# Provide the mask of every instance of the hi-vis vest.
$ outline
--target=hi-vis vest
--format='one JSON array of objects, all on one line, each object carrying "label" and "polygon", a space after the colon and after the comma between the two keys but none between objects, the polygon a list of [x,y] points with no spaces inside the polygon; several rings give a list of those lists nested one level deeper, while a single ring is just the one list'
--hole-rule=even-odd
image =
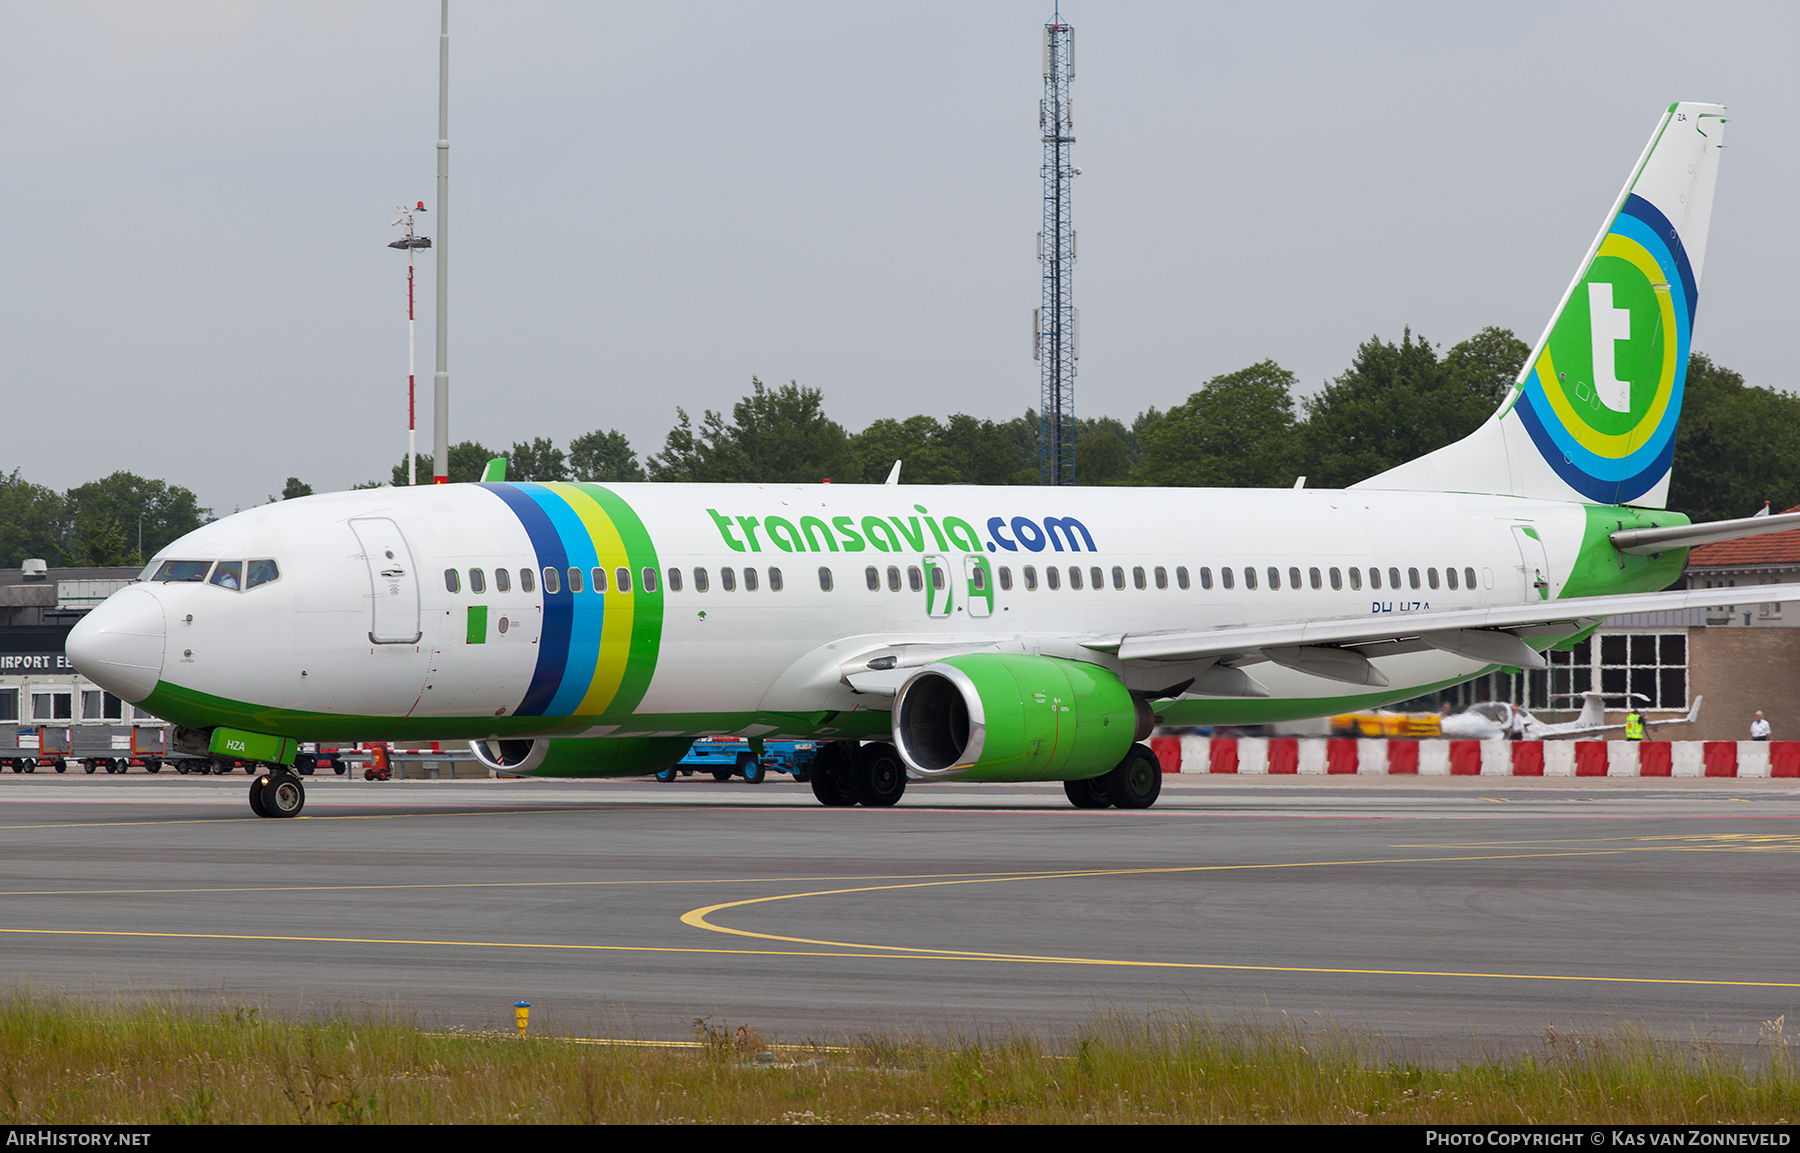
[{"label": "hi-vis vest", "polygon": [[1645,735],[1645,725],[1643,717],[1637,711],[1629,713],[1626,722],[1625,731],[1628,740],[1642,740]]}]

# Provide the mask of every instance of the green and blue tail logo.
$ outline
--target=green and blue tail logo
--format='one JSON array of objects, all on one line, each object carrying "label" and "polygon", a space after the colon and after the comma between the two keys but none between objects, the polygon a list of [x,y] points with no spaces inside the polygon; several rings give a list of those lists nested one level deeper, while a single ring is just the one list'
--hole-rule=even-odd
[{"label": "green and blue tail logo", "polygon": [[1507,399],[1490,420],[1469,437],[1354,486],[1509,494],[1535,498],[1660,507],[1666,503],[1723,132],[1722,106],[1679,102],[1666,111]]},{"label": "green and blue tail logo", "polygon": [[1520,383],[1514,411],[1544,460],[1569,486],[1590,500],[1613,504],[1632,502],[1649,493],[1668,473],[1673,455],[1697,299],[1695,276],[1678,231],[1657,206],[1631,192],[1620,209]]}]

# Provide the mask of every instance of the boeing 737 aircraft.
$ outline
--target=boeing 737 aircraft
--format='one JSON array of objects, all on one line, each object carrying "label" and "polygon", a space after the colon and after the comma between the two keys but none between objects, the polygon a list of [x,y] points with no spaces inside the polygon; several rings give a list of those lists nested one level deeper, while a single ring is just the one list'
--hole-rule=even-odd
[{"label": "boeing 737 aircraft", "polygon": [[[1794,516],[1697,526],[1664,509],[1722,139],[1722,107],[1681,102],[1667,109],[1502,407],[1465,440],[1341,491],[803,485],[541,484],[492,482],[346,492],[281,502],[224,518],[176,540],[70,633],[66,654],[87,678],[178,727],[181,747],[266,764],[249,797],[260,816],[294,816],[305,802],[301,779],[289,770],[299,740],[464,739],[500,773],[595,777],[652,774],[676,762],[694,739],[715,734],[823,739],[812,786],[823,804],[892,805],[910,780],[1061,781],[1075,806],[1145,808],[1157,800],[1161,774],[1144,742],[1154,724],[1247,724],[1338,713],[1410,698],[1503,667],[1544,668],[1543,649],[1575,642],[1610,614],[1698,606],[1717,593],[1672,591],[1690,544],[1793,527]],[[1800,599],[1799,585],[1758,589],[1761,600]]]}]

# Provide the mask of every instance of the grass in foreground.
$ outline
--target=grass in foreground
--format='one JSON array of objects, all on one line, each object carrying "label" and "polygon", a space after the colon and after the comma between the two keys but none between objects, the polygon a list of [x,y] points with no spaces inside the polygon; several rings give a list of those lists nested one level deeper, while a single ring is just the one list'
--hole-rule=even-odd
[{"label": "grass in foreground", "polygon": [[1368,1039],[1303,1024],[1260,1028],[1214,1025],[1190,1015],[1106,1019],[1059,1044],[874,1038],[840,1048],[767,1045],[750,1030],[696,1022],[697,1047],[683,1049],[584,1044],[568,1039],[437,1033],[388,1021],[284,1022],[242,1005],[222,1013],[163,1007],[102,1007],[16,992],[0,996],[0,1123],[741,1123],[908,1122],[1659,1123],[1674,1124],[1783,1123],[1800,1116],[1800,1081],[1781,1021],[1765,1023],[1755,1070],[1703,1044],[1677,1044],[1633,1036],[1579,1037],[1547,1031],[1539,1052],[1503,1061],[1437,1069],[1371,1060]]}]

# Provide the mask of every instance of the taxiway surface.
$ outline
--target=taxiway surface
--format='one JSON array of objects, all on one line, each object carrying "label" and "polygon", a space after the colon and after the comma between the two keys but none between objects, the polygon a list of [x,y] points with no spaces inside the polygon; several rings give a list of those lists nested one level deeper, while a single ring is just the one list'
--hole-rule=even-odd
[{"label": "taxiway surface", "polygon": [[532,1002],[535,1024],[582,1035],[685,1039],[695,1018],[753,1025],[765,1038],[831,1040],[873,1031],[1002,1035],[1011,1030],[1070,1030],[1103,1014],[1187,1009],[1221,1019],[1325,1019],[1426,1050],[1512,1047],[1555,1029],[1634,1027],[1725,1044],[1754,1043],[1762,1023],[1800,1009],[1794,916],[1800,868],[1800,789],[1786,781],[1171,778],[1151,812],[1074,811],[1055,785],[916,785],[895,810],[825,809],[794,783],[474,781],[375,784],[315,776],[300,820],[259,820],[248,811],[245,778],[0,776],[0,945],[10,977],[84,996],[178,996],[202,1005],[248,1001],[278,1012],[398,1012],[432,1026],[508,1026],[514,1001]]}]

